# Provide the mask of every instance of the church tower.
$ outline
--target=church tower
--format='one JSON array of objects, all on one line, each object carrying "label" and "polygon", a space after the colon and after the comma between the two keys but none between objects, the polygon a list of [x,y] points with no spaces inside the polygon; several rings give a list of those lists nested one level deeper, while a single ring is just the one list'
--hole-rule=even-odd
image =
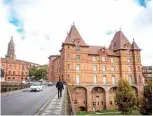
[{"label": "church tower", "polygon": [[13,40],[13,36],[12,35],[10,42],[8,44],[8,48],[7,53],[5,57],[8,58],[14,59],[15,60],[16,59],[15,50],[15,45]]}]

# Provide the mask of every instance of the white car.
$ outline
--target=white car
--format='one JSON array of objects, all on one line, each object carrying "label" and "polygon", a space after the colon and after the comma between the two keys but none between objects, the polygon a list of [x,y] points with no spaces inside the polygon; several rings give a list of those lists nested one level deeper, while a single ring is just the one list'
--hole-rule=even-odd
[{"label": "white car", "polygon": [[30,87],[30,91],[42,91],[43,88],[41,83],[32,83]]}]

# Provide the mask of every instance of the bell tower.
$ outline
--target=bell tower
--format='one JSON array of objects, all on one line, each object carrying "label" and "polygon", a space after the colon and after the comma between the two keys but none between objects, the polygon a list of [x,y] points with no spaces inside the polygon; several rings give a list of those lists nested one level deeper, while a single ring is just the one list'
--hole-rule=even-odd
[{"label": "bell tower", "polygon": [[8,48],[7,53],[5,57],[8,58],[14,59],[15,60],[16,59],[15,50],[15,45],[13,40],[13,36],[12,35],[10,42],[8,44]]}]

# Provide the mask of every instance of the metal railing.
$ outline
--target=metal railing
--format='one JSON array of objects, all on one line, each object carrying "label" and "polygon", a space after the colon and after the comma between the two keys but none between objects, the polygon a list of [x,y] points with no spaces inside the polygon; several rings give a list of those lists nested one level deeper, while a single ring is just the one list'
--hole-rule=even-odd
[{"label": "metal railing", "polygon": [[68,115],[76,115],[75,107],[71,98],[70,91],[69,90],[69,86],[67,84],[67,91],[68,103],[68,107],[67,112],[68,110]]}]

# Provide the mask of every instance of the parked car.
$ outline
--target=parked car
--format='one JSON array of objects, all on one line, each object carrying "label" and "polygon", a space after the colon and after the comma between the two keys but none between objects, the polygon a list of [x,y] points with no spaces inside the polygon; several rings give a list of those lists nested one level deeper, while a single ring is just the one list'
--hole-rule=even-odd
[{"label": "parked car", "polygon": [[42,91],[43,88],[41,83],[32,83],[30,87],[30,91]]},{"label": "parked car", "polygon": [[52,82],[48,82],[48,86],[53,86]]}]

